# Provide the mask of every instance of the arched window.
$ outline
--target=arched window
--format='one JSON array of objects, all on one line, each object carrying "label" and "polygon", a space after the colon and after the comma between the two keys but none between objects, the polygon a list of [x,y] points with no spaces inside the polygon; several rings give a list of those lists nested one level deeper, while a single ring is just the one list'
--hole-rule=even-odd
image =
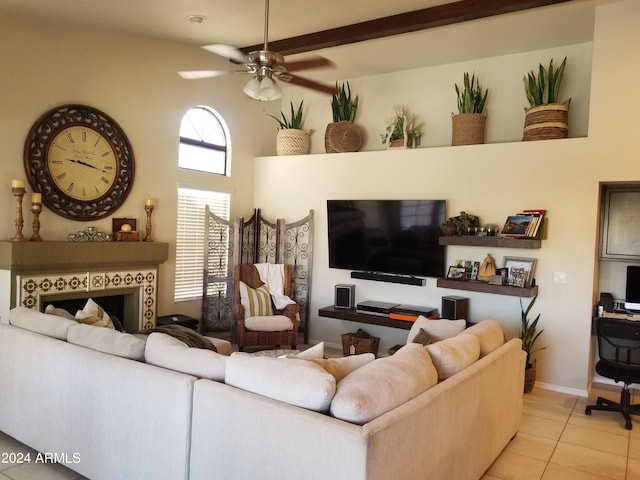
[{"label": "arched window", "polygon": [[199,106],[190,109],[183,117],[180,128],[179,160],[178,165],[182,168],[223,175],[228,175],[228,138],[226,126],[220,116],[211,108],[203,106]]}]

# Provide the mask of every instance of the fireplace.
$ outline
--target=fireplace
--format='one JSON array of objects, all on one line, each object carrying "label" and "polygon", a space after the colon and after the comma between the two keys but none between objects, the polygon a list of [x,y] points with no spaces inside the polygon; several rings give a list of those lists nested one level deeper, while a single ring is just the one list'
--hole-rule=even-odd
[{"label": "fireplace", "polygon": [[159,266],[168,258],[168,243],[154,242],[0,242],[0,309],[0,316],[3,322],[8,316],[8,306],[22,306],[43,311],[48,303],[64,302],[75,300],[84,305],[87,298],[92,298],[100,305],[100,298],[122,296],[122,305],[118,311],[119,319],[128,332],[154,328],[156,320],[156,302]]}]

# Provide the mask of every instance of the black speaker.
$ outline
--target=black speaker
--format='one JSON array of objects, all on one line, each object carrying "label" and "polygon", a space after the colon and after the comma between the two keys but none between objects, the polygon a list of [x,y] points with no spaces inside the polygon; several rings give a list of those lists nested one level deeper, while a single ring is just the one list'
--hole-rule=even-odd
[{"label": "black speaker", "polygon": [[599,305],[602,306],[604,311],[607,312],[613,312],[614,308],[614,304],[613,295],[610,293],[606,293],[604,292],[600,294],[600,296]]},{"label": "black speaker", "polygon": [[453,320],[462,319],[468,320],[468,313],[469,299],[464,297],[454,296],[442,296],[442,313],[441,318]]},{"label": "black speaker", "polygon": [[355,285],[351,284],[336,284],[335,287],[335,291],[334,304],[335,308],[341,308],[350,309],[354,307],[355,291]]}]

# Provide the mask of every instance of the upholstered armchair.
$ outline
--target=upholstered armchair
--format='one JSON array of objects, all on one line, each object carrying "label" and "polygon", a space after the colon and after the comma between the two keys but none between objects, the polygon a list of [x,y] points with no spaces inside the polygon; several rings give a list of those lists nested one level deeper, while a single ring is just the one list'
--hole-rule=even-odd
[{"label": "upholstered armchair", "polygon": [[[258,268],[251,264],[242,264],[236,266],[234,270],[234,289],[235,293],[233,311],[236,322],[238,347],[240,351],[249,346],[273,346],[290,345],[292,349],[296,348],[298,340],[299,318],[299,309],[298,304],[292,303],[277,308],[267,289],[269,288],[261,278]],[[282,296],[291,297],[293,267],[289,265],[283,265]]]}]

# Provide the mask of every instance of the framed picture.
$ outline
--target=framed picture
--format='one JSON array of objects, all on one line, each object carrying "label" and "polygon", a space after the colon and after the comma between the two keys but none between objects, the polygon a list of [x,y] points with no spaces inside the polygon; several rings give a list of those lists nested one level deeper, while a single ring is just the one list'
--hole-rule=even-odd
[{"label": "framed picture", "polygon": [[449,279],[460,280],[464,280],[465,278],[465,269],[464,267],[456,266],[450,266],[448,270],[447,277]]},{"label": "framed picture", "polygon": [[508,216],[506,220],[501,233],[504,235],[515,237],[521,237],[526,236],[529,226],[529,225],[532,220],[532,215],[514,215]]},{"label": "framed picture", "polygon": [[503,260],[503,268],[508,269],[506,284],[511,285],[525,287],[530,287],[534,278],[536,260],[535,258],[521,257],[515,257],[505,256]]}]

